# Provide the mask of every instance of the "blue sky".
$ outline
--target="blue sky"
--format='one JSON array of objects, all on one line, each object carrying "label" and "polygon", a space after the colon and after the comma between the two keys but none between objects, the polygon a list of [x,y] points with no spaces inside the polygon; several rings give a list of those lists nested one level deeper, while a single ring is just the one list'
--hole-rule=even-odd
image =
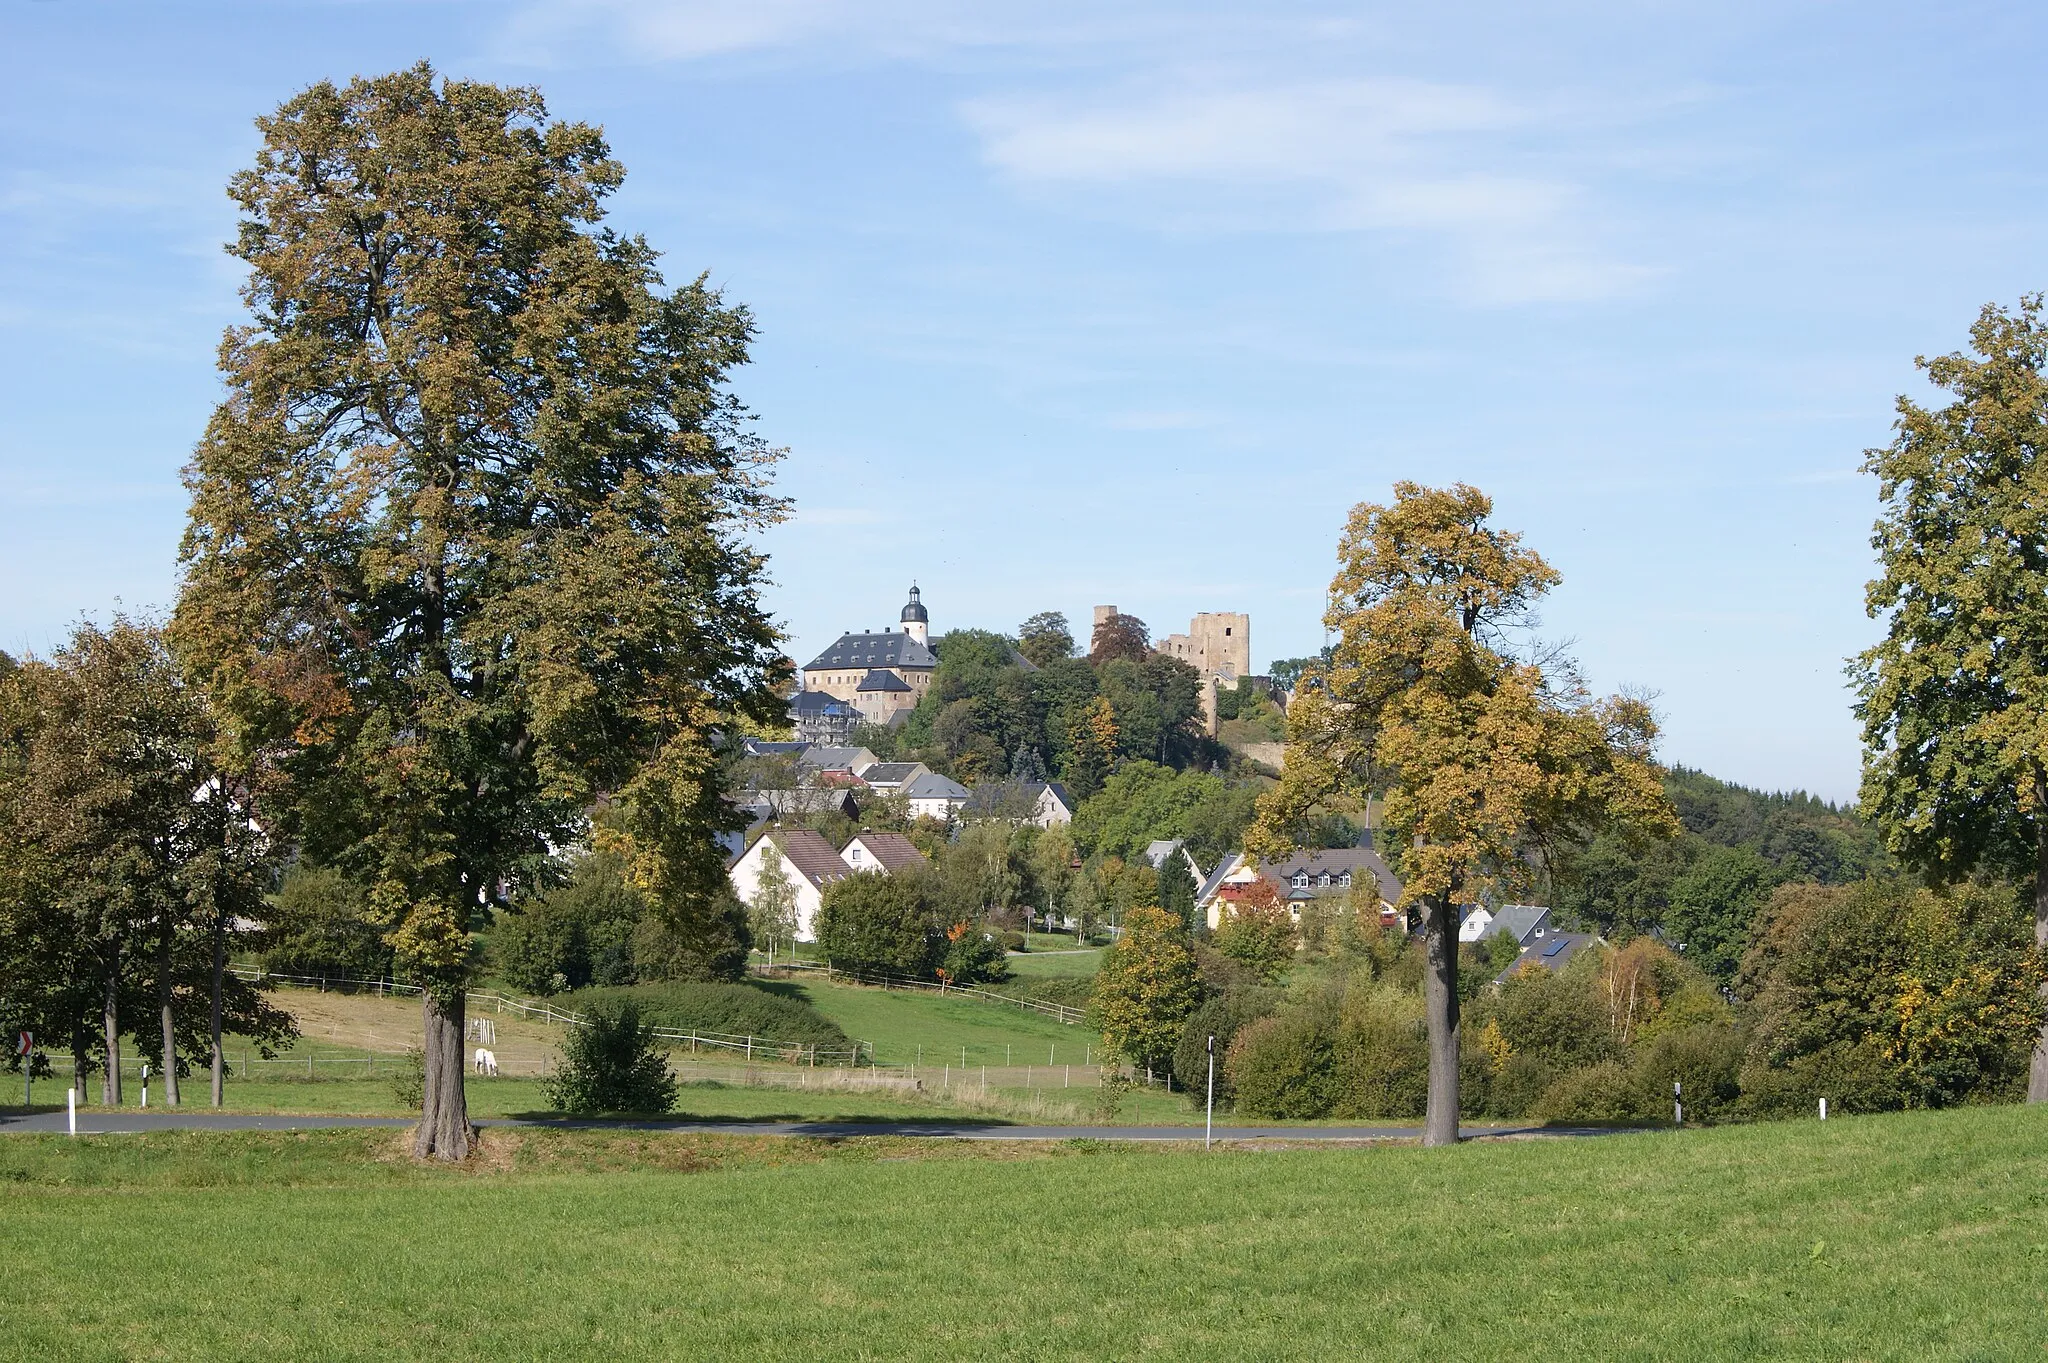
[{"label": "blue sky", "polygon": [[251,120],[306,84],[430,59],[449,74],[541,85],[556,115],[602,124],[630,173],[613,218],[664,250],[673,280],[703,272],[757,314],[761,341],[738,387],[778,446],[797,518],[772,534],[776,607],[801,661],[842,629],[882,626],[917,579],[939,631],[1112,602],[1168,633],[1202,609],[1250,611],[1256,664],[1315,649],[1336,535],[1348,508],[1404,479],[1475,482],[1566,578],[1544,612],[1599,687],[1658,691],[1669,758],[1752,784],[1853,796],[1859,757],[1840,665],[1874,636],[1861,605],[1875,495],[1859,452],[1888,438],[1895,394],[1919,391],[1912,357],[1957,348],[1979,306],[2047,285],[2048,165],[2034,93],[2048,21],[2032,6],[1829,4],[1182,5],[709,3],[132,5],[15,0],[0,9],[0,648],[47,650],[80,614],[168,603],[184,503],[176,475],[218,394],[213,348],[238,311],[225,182],[256,145]]}]

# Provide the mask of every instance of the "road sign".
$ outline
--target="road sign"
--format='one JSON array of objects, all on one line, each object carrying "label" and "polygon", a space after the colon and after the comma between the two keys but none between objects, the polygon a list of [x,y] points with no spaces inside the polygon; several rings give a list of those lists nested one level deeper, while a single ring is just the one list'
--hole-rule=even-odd
[{"label": "road sign", "polygon": [[23,1056],[29,1056],[33,1049],[33,1033],[24,1031],[19,1034],[17,1049],[17,1054]]}]

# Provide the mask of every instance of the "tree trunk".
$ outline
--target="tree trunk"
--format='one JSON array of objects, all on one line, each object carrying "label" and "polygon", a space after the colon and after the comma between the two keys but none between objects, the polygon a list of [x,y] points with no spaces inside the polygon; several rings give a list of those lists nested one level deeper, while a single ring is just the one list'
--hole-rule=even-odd
[{"label": "tree trunk", "polygon": [[225,912],[217,911],[214,931],[210,991],[210,1020],[209,1024],[211,1072],[211,1104],[217,1108],[223,1106],[225,1065],[222,1041],[223,981],[225,970]]},{"label": "tree trunk", "polygon": [[1459,1140],[1460,1089],[1460,1008],[1458,994],[1458,940],[1449,895],[1431,897],[1424,903],[1426,952],[1425,995],[1429,1054],[1427,1104],[1423,1140],[1425,1146],[1454,1145]]},{"label": "tree trunk", "polygon": [[439,1000],[431,989],[423,994],[423,1014],[425,1034],[423,1108],[412,1151],[416,1157],[461,1161],[473,1151],[477,1134],[467,1119],[464,1080],[463,1034],[466,999],[458,987],[447,1002]]},{"label": "tree trunk", "polygon": [[172,932],[167,916],[166,925],[161,935],[158,956],[158,992],[160,1016],[162,1060],[165,1099],[167,1106],[176,1107],[180,1101],[177,1073],[177,1058],[174,1022],[171,969],[172,965]]},{"label": "tree trunk", "polygon": [[[2048,949],[2048,814],[2037,816],[2036,882],[2034,892],[2035,928],[2037,944]],[[2048,1102],[2048,1023],[2044,1023],[2031,1058],[2027,1098],[2028,1103]],[[2048,808],[2038,803],[2048,792],[2043,790],[2044,782],[2037,776],[2037,808]],[[2044,996],[2048,996],[2048,981],[2038,987]]]},{"label": "tree trunk", "polygon": [[105,1059],[102,1090],[102,1106],[118,1109],[122,1100],[120,1058],[118,1003],[119,953],[117,949],[110,965],[106,982],[102,1013],[102,1024]]},{"label": "tree trunk", "polygon": [[71,1040],[73,1087],[80,1102],[89,1101],[85,1088],[85,1081],[91,1063],[89,1051],[91,1030],[89,1017],[82,1017],[73,1022]]}]

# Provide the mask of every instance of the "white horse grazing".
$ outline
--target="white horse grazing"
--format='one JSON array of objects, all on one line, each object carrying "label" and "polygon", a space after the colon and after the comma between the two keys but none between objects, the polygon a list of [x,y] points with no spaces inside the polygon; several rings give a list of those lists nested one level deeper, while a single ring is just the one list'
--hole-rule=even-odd
[{"label": "white horse grazing", "polygon": [[493,1051],[480,1047],[475,1050],[473,1059],[475,1072],[481,1075],[497,1076],[498,1065]]}]

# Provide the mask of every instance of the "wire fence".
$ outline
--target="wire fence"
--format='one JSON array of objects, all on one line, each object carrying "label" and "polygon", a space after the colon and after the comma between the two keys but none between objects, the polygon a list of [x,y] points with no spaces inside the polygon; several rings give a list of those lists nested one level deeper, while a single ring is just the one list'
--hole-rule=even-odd
[{"label": "wire fence", "polygon": [[[872,1064],[872,1047],[858,1040],[845,1047],[822,1046],[816,1043],[702,1029],[653,1027],[652,1035],[676,1048],[686,1047],[689,1053],[716,1052],[738,1054],[748,1062],[777,1062],[808,1067],[854,1067]],[[311,976],[269,972],[253,967],[233,967],[239,977],[257,984],[276,984],[334,992],[415,998],[423,992],[423,987],[399,981],[334,975]],[[488,1009],[497,1016],[511,1015],[565,1026],[582,1027],[590,1025],[585,1015],[560,1009],[543,1001],[516,998],[497,991],[464,991],[469,1009]]]}]

